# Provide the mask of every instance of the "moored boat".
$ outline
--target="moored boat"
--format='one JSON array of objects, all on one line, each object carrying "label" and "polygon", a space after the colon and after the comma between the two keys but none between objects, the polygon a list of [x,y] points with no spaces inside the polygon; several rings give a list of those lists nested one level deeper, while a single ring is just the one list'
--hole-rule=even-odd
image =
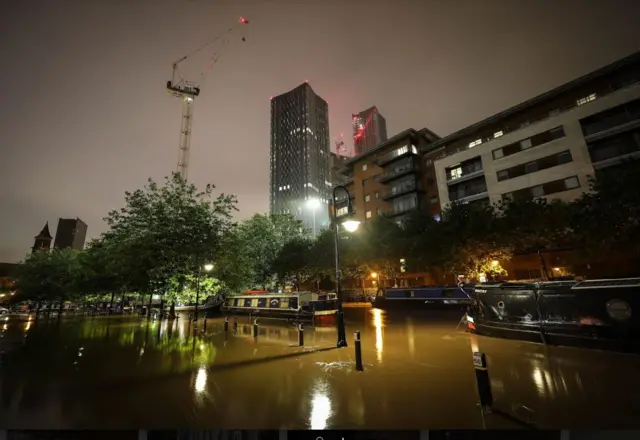
[{"label": "moored boat", "polygon": [[222,307],[223,312],[235,314],[249,314],[258,317],[305,320],[311,321],[332,319],[337,311],[337,297],[335,293],[300,292],[282,293],[272,293],[265,291],[258,291],[254,290],[231,296],[226,299]]},{"label": "moored boat", "polygon": [[576,281],[555,281],[531,283],[476,284],[474,294],[475,301],[468,314],[467,325],[471,332],[483,335],[550,344],[603,349],[607,350],[640,352],[640,294],[640,278]]},{"label": "moored boat", "polygon": [[[199,312],[205,313],[212,313],[219,312],[221,308],[224,303],[224,295],[215,295],[207,298],[204,304],[198,307]],[[195,310],[195,305],[175,305],[175,312],[191,312]]]},{"label": "moored boat", "polygon": [[464,310],[471,302],[471,295],[473,288],[466,286],[435,286],[433,287],[411,287],[379,289],[376,296],[372,301],[373,307],[383,309],[429,310]]}]

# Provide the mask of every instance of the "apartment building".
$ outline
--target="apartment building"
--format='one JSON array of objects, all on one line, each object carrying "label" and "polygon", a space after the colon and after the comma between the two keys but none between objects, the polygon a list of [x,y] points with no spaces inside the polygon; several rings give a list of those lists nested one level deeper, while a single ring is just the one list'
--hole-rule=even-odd
[{"label": "apartment building", "polygon": [[[424,198],[435,191],[435,180],[430,184],[433,188],[430,192],[426,190],[423,166],[419,153],[421,149],[425,149],[440,137],[427,129],[418,130],[408,129],[396,135],[374,148],[346,161],[345,168],[341,171],[346,177],[345,185],[349,192],[356,219],[364,223],[380,215],[400,221],[403,216],[412,210],[428,206]],[[346,193],[337,191],[336,196],[337,217],[342,217],[348,213]]]},{"label": "apartment building", "polygon": [[506,198],[526,198],[544,197],[572,200],[588,189],[588,178],[597,170],[618,164],[624,159],[640,156],[640,51],[630,56],[443,138],[423,149],[423,166],[428,170],[432,164],[438,192],[437,204],[444,206],[453,202],[484,202],[495,203]]}]

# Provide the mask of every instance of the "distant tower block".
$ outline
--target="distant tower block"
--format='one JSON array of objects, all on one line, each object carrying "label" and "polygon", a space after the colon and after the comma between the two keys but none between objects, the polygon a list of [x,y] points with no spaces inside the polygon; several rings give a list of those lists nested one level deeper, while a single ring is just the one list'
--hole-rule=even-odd
[{"label": "distant tower block", "polygon": [[53,238],[50,234],[49,227],[47,222],[39,234],[35,238],[34,246],[32,248],[32,252],[41,251],[49,251],[51,247],[51,242]]},{"label": "distant tower block", "polygon": [[64,219],[60,218],[58,224],[54,245],[54,249],[63,249],[68,248],[76,250],[82,250],[84,247],[88,225],[78,218],[74,219]]}]

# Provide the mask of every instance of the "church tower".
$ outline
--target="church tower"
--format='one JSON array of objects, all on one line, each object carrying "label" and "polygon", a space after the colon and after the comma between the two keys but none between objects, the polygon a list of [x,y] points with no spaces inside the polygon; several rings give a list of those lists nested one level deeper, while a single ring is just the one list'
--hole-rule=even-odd
[{"label": "church tower", "polygon": [[48,221],[42,230],[35,238],[35,242],[31,252],[42,251],[49,251],[51,246],[51,242],[53,238],[50,234],[48,225]]}]

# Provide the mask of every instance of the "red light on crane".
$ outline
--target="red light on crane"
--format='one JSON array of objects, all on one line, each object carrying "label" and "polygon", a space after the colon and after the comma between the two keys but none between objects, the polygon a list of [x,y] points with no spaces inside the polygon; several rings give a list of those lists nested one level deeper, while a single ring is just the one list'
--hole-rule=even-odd
[{"label": "red light on crane", "polygon": [[249,20],[243,17],[240,17],[239,22],[241,24],[248,24],[249,22]]}]

